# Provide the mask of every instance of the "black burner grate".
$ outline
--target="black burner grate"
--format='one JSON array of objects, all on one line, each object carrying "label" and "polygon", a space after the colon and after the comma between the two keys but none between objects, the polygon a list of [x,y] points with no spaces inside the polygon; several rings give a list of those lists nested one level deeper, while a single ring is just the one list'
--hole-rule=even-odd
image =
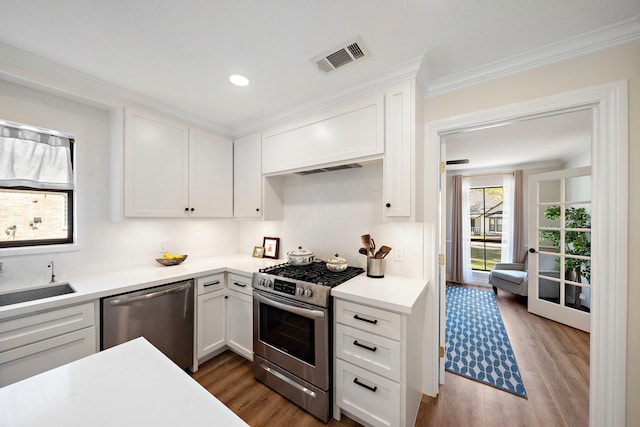
[{"label": "black burner grate", "polygon": [[301,281],[332,287],[339,285],[350,279],[355,277],[364,272],[364,269],[350,266],[345,270],[341,272],[333,272],[328,270],[324,262],[319,261],[303,266],[296,266],[285,263],[265,268],[259,270],[259,272]]}]

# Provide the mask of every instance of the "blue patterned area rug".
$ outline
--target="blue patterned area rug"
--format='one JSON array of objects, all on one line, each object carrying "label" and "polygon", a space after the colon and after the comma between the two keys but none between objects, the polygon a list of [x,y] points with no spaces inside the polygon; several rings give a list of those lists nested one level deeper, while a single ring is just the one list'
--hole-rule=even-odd
[{"label": "blue patterned area rug", "polygon": [[526,398],[526,392],[493,292],[456,286],[446,286],[446,343],[447,347],[445,369],[450,372],[481,382]]}]

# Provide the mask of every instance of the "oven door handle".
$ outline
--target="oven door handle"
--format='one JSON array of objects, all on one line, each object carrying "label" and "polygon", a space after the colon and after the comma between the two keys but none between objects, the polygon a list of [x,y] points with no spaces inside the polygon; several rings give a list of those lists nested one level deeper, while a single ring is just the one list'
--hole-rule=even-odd
[{"label": "oven door handle", "polygon": [[325,318],[325,311],[308,309],[301,307],[293,305],[282,303],[266,297],[260,294],[254,293],[254,298],[261,302],[286,311],[301,315],[301,316],[311,318]]}]

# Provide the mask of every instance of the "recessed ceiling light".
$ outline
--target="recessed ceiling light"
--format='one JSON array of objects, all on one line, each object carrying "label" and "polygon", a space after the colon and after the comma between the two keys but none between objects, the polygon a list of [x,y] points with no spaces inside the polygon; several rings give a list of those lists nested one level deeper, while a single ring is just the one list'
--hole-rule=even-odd
[{"label": "recessed ceiling light", "polygon": [[237,86],[245,86],[249,85],[249,80],[246,76],[239,74],[233,74],[229,76],[229,81],[233,84]]}]

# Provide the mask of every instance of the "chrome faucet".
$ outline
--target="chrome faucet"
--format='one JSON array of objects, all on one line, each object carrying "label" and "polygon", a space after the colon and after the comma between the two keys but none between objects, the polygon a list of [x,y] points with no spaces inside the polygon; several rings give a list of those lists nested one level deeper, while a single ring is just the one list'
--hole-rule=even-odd
[{"label": "chrome faucet", "polygon": [[51,276],[50,283],[55,283],[55,278],[54,265],[54,261],[52,260],[48,266],[50,269],[51,267]]}]

